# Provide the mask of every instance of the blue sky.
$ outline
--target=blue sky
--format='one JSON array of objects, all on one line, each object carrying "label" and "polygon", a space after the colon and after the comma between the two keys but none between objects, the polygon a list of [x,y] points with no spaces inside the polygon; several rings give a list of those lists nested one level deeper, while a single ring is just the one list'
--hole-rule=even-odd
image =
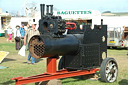
[{"label": "blue sky", "polygon": [[2,11],[5,12],[5,11],[12,12],[17,12],[18,9],[20,11],[22,8],[24,4],[24,1],[27,3],[34,2],[38,4],[36,5],[39,11],[41,9],[39,8],[41,3],[48,4],[53,4],[55,8],[57,8],[59,10],[99,10],[101,12],[107,11],[118,12],[128,12],[128,0],[4,0],[0,0],[0,8],[2,8]]}]

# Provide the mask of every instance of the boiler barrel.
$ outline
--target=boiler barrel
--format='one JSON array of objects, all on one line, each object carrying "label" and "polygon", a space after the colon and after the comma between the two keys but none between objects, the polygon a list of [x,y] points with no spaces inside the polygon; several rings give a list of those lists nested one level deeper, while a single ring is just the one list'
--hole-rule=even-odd
[{"label": "boiler barrel", "polygon": [[32,57],[36,58],[51,57],[58,55],[76,55],[74,54],[78,53],[80,43],[83,37],[83,35],[79,35],[81,34],[77,35],[66,35],[65,37],[61,38],[53,38],[53,37],[49,35],[45,35],[39,36],[41,35],[36,35],[31,38],[29,42],[29,50],[31,54]]}]

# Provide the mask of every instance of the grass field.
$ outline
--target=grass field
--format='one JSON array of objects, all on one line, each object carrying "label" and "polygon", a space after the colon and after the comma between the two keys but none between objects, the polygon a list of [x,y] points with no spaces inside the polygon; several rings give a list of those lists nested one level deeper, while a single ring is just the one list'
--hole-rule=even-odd
[{"label": "grass field", "polygon": [[[0,69],[0,85],[14,85],[14,81],[10,80],[10,78],[22,76],[23,77],[31,76],[33,75],[40,74],[46,71],[46,59],[37,59],[36,61],[37,63],[35,65],[27,64],[27,57],[28,52],[26,50],[26,56],[24,57],[23,57],[19,55],[18,56],[18,51],[15,50],[15,46],[14,42],[10,42],[12,43],[6,41],[6,38],[2,37],[0,37],[0,51],[8,51],[9,53],[9,54],[3,61],[0,65],[1,66],[9,67],[5,69]],[[128,56],[126,55],[128,51],[125,49],[119,49],[115,50],[113,49],[109,49],[108,52],[108,57],[112,57],[115,58],[118,64],[119,71],[118,76],[118,78],[116,82],[112,83],[106,83],[99,81],[82,80],[81,81],[80,77],[75,77],[67,78],[60,80],[62,81],[62,85],[128,85]],[[32,84],[27,84],[30,85],[34,85],[34,83]]]}]

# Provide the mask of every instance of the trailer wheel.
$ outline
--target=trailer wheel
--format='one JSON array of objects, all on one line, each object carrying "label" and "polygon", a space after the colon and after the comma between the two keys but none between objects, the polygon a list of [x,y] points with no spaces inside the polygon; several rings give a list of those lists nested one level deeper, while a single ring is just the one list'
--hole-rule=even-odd
[{"label": "trailer wheel", "polygon": [[106,58],[106,60],[105,58],[101,64],[100,70],[101,80],[105,82],[113,82],[117,80],[118,72],[118,67],[117,63],[114,58]]},{"label": "trailer wheel", "polygon": [[112,47],[113,49],[117,49],[117,47]]},{"label": "trailer wheel", "polygon": [[43,85],[42,82],[35,82],[35,85]]},{"label": "trailer wheel", "polygon": [[110,46],[107,46],[107,49],[110,49]]},{"label": "trailer wheel", "polygon": [[35,82],[35,85],[47,85],[47,84],[49,80],[47,81],[45,81]]},{"label": "trailer wheel", "polygon": [[59,61],[58,68],[58,70],[60,70],[64,68],[64,64],[63,55]]}]

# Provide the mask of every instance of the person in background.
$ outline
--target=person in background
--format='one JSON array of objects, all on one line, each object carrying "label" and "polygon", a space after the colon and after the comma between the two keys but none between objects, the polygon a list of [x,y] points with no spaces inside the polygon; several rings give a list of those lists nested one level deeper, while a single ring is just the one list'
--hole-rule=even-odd
[{"label": "person in background", "polygon": [[19,50],[20,48],[20,42],[21,38],[20,40],[21,36],[19,29],[20,27],[21,26],[17,25],[15,31],[14,29],[14,33],[15,45],[16,50]]},{"label": "person in background", "polygon": [[21,44],[20,49],[22,47],[24,43],[24,39],[25,33],[24,24],[21,25],[23,26],[19,28],[19,29],[21,36]]},{"label": "person in background", "polygon": [[[25,31],[28,31],[30,27],[30,25],[28,23],[26,27],[25,26]],[[27,40],[29,39],[26,39],[26,43],[27,41],[26,46],[26,50],[28,50],[28,44]]]},{"label": "person in background", "polygon": [[[29,29],[25,34],[24,40],[24,44],[25,46],[27,42],[28,43],[31,37],[35,35],[39,35],[39,31],[37,30],[36,29],[36,23],[34,21],[32,24],[32,28]],[[29,51],[28,58],[28,64],[33,63],[31,64],[35,64],[35,58],[32,57]],[[26,39],[28,39],[27,41],[26,43]],[[31,59],[31,63],[30,61]]]},{"label": "person in background", "polygon": [[25,31],[27,31],[30,27],[30,25],[28,23],[26,27],[25,26]]},{"label": "person in background", "polygon": [[10,40],[8,41],[12,42],[12,31],[13,31],[10,25],[7,29],[8,29],[8,36],[9,36],[7,41]]}]

